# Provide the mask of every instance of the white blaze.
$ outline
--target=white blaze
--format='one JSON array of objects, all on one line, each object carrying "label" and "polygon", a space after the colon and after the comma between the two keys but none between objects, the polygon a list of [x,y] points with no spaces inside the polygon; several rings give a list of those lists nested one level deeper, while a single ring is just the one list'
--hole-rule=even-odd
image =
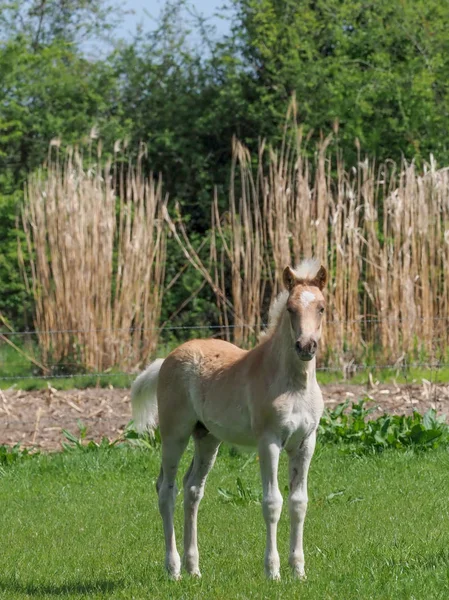
[{"label": "white blaze", "polygon": [[310,303],[315,300],[315,296],[312,292],[308,291],[303,291],[300,297],[300,299],[301,303],[304,308],[307,308]]}]

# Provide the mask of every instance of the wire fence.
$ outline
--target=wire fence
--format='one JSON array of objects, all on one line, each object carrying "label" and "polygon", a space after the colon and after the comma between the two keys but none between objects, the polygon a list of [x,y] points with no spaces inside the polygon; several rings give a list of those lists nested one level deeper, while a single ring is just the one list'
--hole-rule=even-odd
[{"label": "wire fence", "polygon": [[[241,323],[239,324],[222,324],[200,325],[172,326],[167,326],[147,328],[128,328],[72,329],[42,330],[6,331],[0,331],[1,335],[6,337],[15,336],[52,335],[67,333],[71,334],[75,333],[84,334],[104,332],[133,332],[137,331],[142,332],[196,330],[229,330],[237,328],[242,328],[256,329],[254,324]],[[330,320],[326,320],[325,325],[359,324],[368,323],[410,323],[409,319],[393,317],[378,318],[364,317],[358,319],[348,320],[340,320],[336,319]],[[414,322],[443,321],[449,321],[449,316],[443,316],[439,317],[416,317]],[[268,323],[262,323],[263,328],[267,327]]]},{"label": "wire fence", "polygon": [[[38,370],[36,374],[26,374],[6,375],[2,374],[2,368],[29,368],[34,359],[38,360],[39,357],[32,356],[21,361],[3,360],[0,354],[0,381],[38,380],[79,379],[96,379],[107,378],[112,380],[125,377],[131,379],[136,376],[137,371],[92,372],[69,372],[78,367],[79,363],[71,361],[46,362],[45,367],[50,373],[42,375]],[[243,323],[239,324],[184,325],[174,326],[166,326],[155,328],[126,328],[90,329],[58,329],[45,331],[39,330],[9,331],[0,331],[0,346],[1,348],[1,338],[50,335],[65,334],[75,334],[86,335],[99,332],[126,332],[140,331],[144,332],[165,331],[225,331],[243,327],[252,329],[256,327],[252,324]],[[428,369],[434,371],[449,367],[449,363],[443,360],[415,361],[409,361],[403,354],[397,361],[385,364],[372,362],[358,363],[351,361],[346,361],[339,366],[318,366],[316,371],[334,373],[355,373],[368,370],[375,371],[390,371],[405,372],[410,369],[417,368]],[[363,317],[350,321],[332,320],[326,321],[326,327],[352,323],[356,324],[381,323],[409,323],[405,319],[393,317],[378,318]],[[449,321],[449,316],[441,316],[439,317],[422,317],[416,318],[417,322],[434,321]],[[268,324],[261,324],[264,329]]]}]

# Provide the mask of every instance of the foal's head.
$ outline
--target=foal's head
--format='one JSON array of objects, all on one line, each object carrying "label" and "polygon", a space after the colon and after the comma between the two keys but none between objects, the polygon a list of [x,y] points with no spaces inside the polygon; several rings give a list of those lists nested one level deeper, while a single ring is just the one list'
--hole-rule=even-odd
[{"label": "foal's head", "polygon": [[325,309],[325,301],[322,293],[327,281],[327,271],[322,265],[313,277],[300,278],[290,267],[286,267],[283,274],[283,282],[289,294],[286,306],[290,319],[292,339],[296,351],[301,361],[310,361],[315,356],[322,331],[322,322]]}]

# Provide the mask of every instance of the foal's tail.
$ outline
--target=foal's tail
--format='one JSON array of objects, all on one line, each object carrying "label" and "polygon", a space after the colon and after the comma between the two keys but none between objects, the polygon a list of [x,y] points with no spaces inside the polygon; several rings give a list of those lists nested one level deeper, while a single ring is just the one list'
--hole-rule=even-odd
[{"label": "foal's tail", "polygon": [[157,397],[157,383],[161,367],[164,359],[157,359],[148,366],[135,380],[131,389],[131,398],[133,418],[136,430],[140,432],[147,430],[153,431],[158,426]]}]

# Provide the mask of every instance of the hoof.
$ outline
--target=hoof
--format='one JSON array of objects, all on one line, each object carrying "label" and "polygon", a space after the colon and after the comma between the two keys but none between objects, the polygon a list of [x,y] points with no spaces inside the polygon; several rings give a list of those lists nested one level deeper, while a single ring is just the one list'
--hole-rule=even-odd
[{"label": "hoof", "polygon": [[198,556],[194,557],[189,557],[189,559],[187,559],[184,555],[183,562],[183,567],[189,576],[199,578],[201,578],[201,574],[198,563]]},{"label": "hoof", "polygon": [[306,574],[303,568],[293,568],[293,575],[295,578],[296,579],[303,581],[305,581],[307,578]]},{"label": "hoof", "polygon": [[267,573],[267,576],[268,580],[275,581],[280,581],[281,579],[280,572],[278,571],[274,571],[276,572],[271,572]]},{"label": "hoof", "polygon": [[176,552],[174,553],[167,553],[165,561],[165,567],[168,573],[169,578],[174,581],[178,581],[181,577],[181,561],[179,556]]},{"label": "hoof", "polygon": [[202,577],[201,573],[199,569],[196,569],[190,572],[189,573],[190,576],[196,578],[200,578]]}]

